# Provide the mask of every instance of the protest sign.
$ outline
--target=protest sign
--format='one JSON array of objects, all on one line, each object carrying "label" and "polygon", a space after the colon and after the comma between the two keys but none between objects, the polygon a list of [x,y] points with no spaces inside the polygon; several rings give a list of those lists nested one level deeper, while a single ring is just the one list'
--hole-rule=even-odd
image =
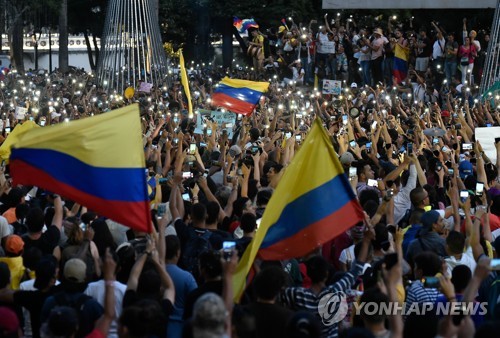
[{"label": "protest sign", "polygon": [[322,93],[325,94],[330,94],[335,95],[337,96],[341,94],[341,81],[331,80],[325,80],[327,79],[323,80],[323,86]]},{"label": "protest sign", "polygon": [[138,90],[140,92],[150,93],[151,90],[153,86],[153,84],[145,82],[141,82],[141,83]]},{"label": "protest sign", "polygon": [[335,42],[333,41],[326,41],[328,42],[323,42],[321,46],[324,54],[334,54],[335,52]]},{"label": "protest sign", "polygon": [[24,120],[25,116],[29,109],[22,107],[17,106],[15,112],[15,119],[18,120]]},{"label": "protest sign", "polygon": [[492,162],[492,163],[496,163],[496,159],[497,157],[495,143],[495,138],[500,136],[500,127],[482,127],[480,128],[475,128],[475,136],[476,140],[480,142],[484,152]]},{"label": "protest sign", "polygon": [[[197,110],[197,120],[196,127],[194,132],[197,134],[203,134],[203,128],[204,122],[206,118],[210,118],[218,124],[218,128],[227,130],[230,139],[233,135],[233,129],[235,125],[236,119],[236,114],[227,111],[223,112],[219,111],[214,111],[203,109]],[[225,128],[223,128],[223,125],[228,126]]]}]

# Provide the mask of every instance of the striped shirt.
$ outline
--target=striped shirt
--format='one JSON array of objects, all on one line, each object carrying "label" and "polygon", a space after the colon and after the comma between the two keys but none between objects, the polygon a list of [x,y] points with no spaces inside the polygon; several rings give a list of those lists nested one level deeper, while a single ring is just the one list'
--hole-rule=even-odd
[{"label": "striped shirt", "polygon": [[319,294],[315,294],[310,288],[294,287],[287,288],[281,293],[280,300],[286,306],[295,311],[307,311],[315,315],[322,324],[322,338],[334,338],[338,337],[338,323],[335,323],[329,326],[324,325],[318,310],[318,306],[320,299],[328,293],[345,292],[352,288],[358,276],[362,273],[364,264],[360,263],[356,261],[351,270],[344,275],[340,280],[335,283],[324,288]]},{"label": "striped shirt", "polygon": [[405,305],[405,313],[409,313],[408,312],[413,303],[430,303],[434,304],[440,294],[438,290],[434,288],[425,288],[422,282],[418,280],[413,282],[407,289],[407,293]]}]

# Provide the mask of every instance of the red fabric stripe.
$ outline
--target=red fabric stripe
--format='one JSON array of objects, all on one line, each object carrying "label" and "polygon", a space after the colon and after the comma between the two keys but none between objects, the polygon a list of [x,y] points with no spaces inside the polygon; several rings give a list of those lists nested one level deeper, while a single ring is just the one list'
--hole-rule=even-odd
[{"label": "red fabric stripe", "polygon": [[351,201],[335,212],[319,221],[312,224],[303,230],[292,236],[269,247],[258,252],[259,258],[266,260],[282,260],[305,256],[324,243],[333,239],[363,219],[364,217],[363,211],[356,199]]},{"label": "red fabric stripe", "polygon": [[232,112],[239,113],[239,114],[248,115],[252,113],[256,105],[243,101],[239,100],[225,94],[221,93],[214,93],[212,97],[212,106],[220,106],[225,108]]},{"label": "red fabric stripe", "polygon": [[136,230],[150,233],[152,228],[149,204],[147,201],[139,202],[126,202],[107,200],[99,198],[81,191],[67,184],[59,182],[58,180],[39,169],[31,166],[20,160],[15,160],[10,163],[10,168],[15,185],[21,184],[26,185],[34,185],[47,190],[55,192],[65,197],[81,204],[103,216],[107,217],[119,223],[130,227]]}]

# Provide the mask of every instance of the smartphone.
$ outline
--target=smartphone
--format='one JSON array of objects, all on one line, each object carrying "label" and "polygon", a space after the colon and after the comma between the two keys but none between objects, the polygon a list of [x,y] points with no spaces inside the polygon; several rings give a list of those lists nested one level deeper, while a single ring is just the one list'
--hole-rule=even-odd
[{"label": "smartphone", "polygon": [[439,139],[437,138],[433,138],[433,144],[439,144]]},{"label": "smartphone", "polygon": [[394,195],[394,189],[387,189],[386,193],[386,197],[389,199],[393,197]]},{"label": "smartphone", "polygon": [[301,141],[302,135],[296,135],[295,139],[297,140],[295,141]]},{"label": "smartphone", "polygon": [[449,168],[448,170],[448,174],[451,176],[455,175],[454,174],[454,169],[453,168]]},{"label": "smartphone", "polygon": [[456,125],[455,123],[455,129],[457,130],[461,130],[461,126],[462,127],[461,123],[457,123]]},{"label": "smartphone", "polygon": [[292,134],[291,132],[287,132],[286,134],[285,132],[285,138],[287,139],[291,138]]},{"label": "smartphone", "polygon": [[472,144],[470,143],[463,143],[462,148],[463,146],[463,150],[472,150],[473,148],[472,149]]},{"label": "smartphone", "polygon": [[374,130],[375,130],[377,125],[377,121],[374,121],[371,126],[371,129]]},{"label": "smartphone", "polygon": [[189,152],[189,154],[194,155],[196,151],[196,144],[194,143],[190,143]]},{"label": "smartphone", "polygon": [[172,142],[173,142],[174,145],[177,145],[179,141],[179,139],[177,138],[173,138]]},{"label": "smartphone", "polygon": [[442,168],[442,164],[441,162],[437,162],[436,165],[436,171],[438,171],[442,170],[443,166]]},{"label": "smartphone", "polygon": [[39,125],[43,127],[44,125],[45,127],[46,121],[45,120],[41,120],[39,123]]},{"label": "smartphone", "polygon": [[466,203],[465,202],[467,199],[469,195],[468,191],[466,190],[461,190],[460,193],[460,199],[462,203]]},{"label": "smartphone", "polygon": [[384,261],[386,270],[389,270],[398,263],[398,254],[396,253],[389,253],[384,256]]},{"label": "smartphone", "polygon": [[232,254],[236,247],[236,242],[234,241],[224,241],[222,246],[223,256],[224,260],[228,261],[231,260]]},{"label": "smartphone", "polygon": [[160,203],[157,208],[157,217],[159,218],[163,218],[166,213],[166,203]]},{"label": "smartphone", "polygon": [[378,183],[377,180],[369,179],[368,180],[367,185],[373,187],[378,187]]},{"label": "smartphone", "polygon": [[343,125],[347,125],[348,123],[348,116],[346,115],[342,115],[342,121]]},{"label": "smartphone", "polygon": [[449,147],[443,146],[441,150],[442,151],[448,153],[446,152],[450,152],[450,149],[448,148]]},{"label": "smartphone", "polygon": [[167,183],[169,179],[167,178],[159,178],[158,182],[160,185],[164,185],[167,184]]},{"label": "smartphone", "polygon": [[349,170],[349,177],[355,177],[357,174],[357,168],[355,167],[350,167]]},{"label": "smartphone", "polygon": [[182,178],[185,179],[190,178],[192,177],[192,173],[189,171],[184,172],[182,174]]},{"label": "smartphone", "polygon": [[407,149],[408,155],[412,155],[413,153],[413,145],[412,143],[408,143],[407,145]]},{"label": "smartphone", "polygon": [[185,201],[189,201],[191,200],[190,197],[189,193],[186,193],[182,194],[182,199]]},{"label": "smartphone", "polygon": [[490,262],[490,270],[500,270],[500,259],[491,259]]},{"label": "smartphone", "polygon": [[484,183],[482,182],[477,182],[476,185],[476,193],[475,191],[476,196],[481,196],[483,195],[484,187]]},{"label": "smartphone", "polygon": [[423,280],[423,284],[425,288],[435,288],[435,289],[439,288],[440,285],[439,278],[435,277],[424,277]]},{"label": "smartphone", "polygon": [[372,143],[371,142],[367,142],[369,143],[366,143],[366,148],[367,152],[370,152],[371,150]]},{"label": "smartphone", "polygon": [[352,140],[349,142],[350,146],[351,147],[355,147],[356,145],[356,141]]}]

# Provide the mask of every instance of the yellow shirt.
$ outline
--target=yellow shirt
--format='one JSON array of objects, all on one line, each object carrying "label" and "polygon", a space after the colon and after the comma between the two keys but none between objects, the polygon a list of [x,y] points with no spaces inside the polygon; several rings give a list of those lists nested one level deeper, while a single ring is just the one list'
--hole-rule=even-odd
[{"label": "yellow shirt", "polygon": [[23,259],[20,255],[19,257],[0,257],[0,262],[3,262],[7,264],[9,268],[11,275],[11,280],[10,285],[12,290],[16,290],[19,289],[19,288],[21,281],[26,269],[23,265]]}]

